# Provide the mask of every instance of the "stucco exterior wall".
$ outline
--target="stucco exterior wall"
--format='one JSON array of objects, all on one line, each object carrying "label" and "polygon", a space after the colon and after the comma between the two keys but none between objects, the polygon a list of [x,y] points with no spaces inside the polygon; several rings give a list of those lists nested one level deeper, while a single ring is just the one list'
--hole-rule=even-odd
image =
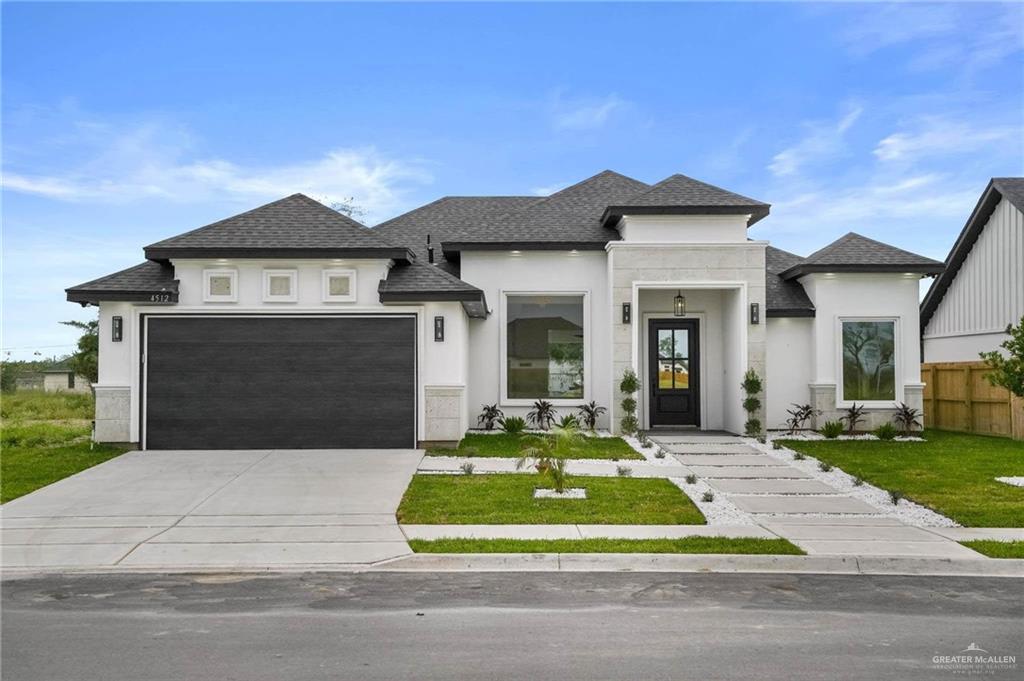
[{"label": "stucco exterior wall", "polygon": [[[376,289],[387,268],[388,262],[379,260],[361,261],[308,261],[236,260],[228,261],[175,261],[175,273],[180,282],[179,304],[159,305],[108,302],[100,303],[99,381],[96,386],[97,441],[138,443],[140,432],[140,371],[142,314],[201,314],[205,313],[306,314],[412,313],[417,315],[418,373],[418,439],[426,441],[428,433],[442,439],[459,439],[466,426],[465,413],[466,360],[468,336],[467,316],[459,302],[439,302],[408,305],[381,305]],[[234,268],[238,270],[238,303],[203,303],[202,298],[203,268]],[[297,303],[263,303],[262,270],[266,269],[296,269],[298,273]],[[353,303],[325,303],[322,299],[322,271],[326,269],[355,269],[357,298]],[[115,314],[123,317],[123,341],[114,343],[111,337],[112,318]],[[445,341],[435,342],[433,336],[433,320],[436,315],[445,317]]]},{"label": "stucco exterior wall", "polygon": [[[639,371],[639,348],[634,351],[635,324],[622,324],[620,312],[623,303],[637,304],[640,289],[663,287],[723,289],[733,292],[723,297],[723,427],[734,432],[742,432],[745,414],[740,407],[739,383],[746,368],[751,367],[764,378],[766,345],[765,324],[752,325],[748,323],[747,311],[750,303],[758,303],[765,310],[765,243],[752,241],[732,244],[635,244],[612,242],[608,247],[609,256],[610,314],[612,321],[612,374],[617,390],[610,409],[613,425],[617,428],[620,395],[617,389],[618,379],[628,367]],[[763,408],[758,417],[764,422]]]},{"label": "stucco exterior wall", "polygon": [[[506,251],[469,251],[461,254],[461,278],[484,291],[491,314],[488,319],[469,319],[468,385],[467,420],[474,427],[482,404],[498,403],[506,415],[526,416],[530,406],[512,404],[501,392],[501,368],[504,361],[501,351],[504,293],[536,293],[585,292],[590,333],[585,340],[585,399],[556,407],[561,415],[575,413],[575,405],[592,400],[608,408],[611,397],[609,318],[606,255],[603,251],[581,251],[575,254],[564,251],[528,251],[517,254]],[[599,423],[599,427],[608,427],[606,414]]]},{"label": "stucco exterior wall", "polygon": [[69,387],[69,373],[45,373],[43,376],[43,389],[47,392],[61,392],[88,393],[91,389],[91,385],[86,377],[79,375],[75,375],[73,387]]},{"label": "stucco exterior wall", "polygon": [[811,386],[812,403],[823,412],[815,421],[815,428],[827,420],[837,420],[842,414],[841,410],[852,404],[839,394],[842,377],[840,323],[843,318],[896,320],[895,356],[896,399],[880,405],[869,402],[867,419],[861,428],[871,428],[891,420],[894,407],[901,401],[922,410],[921,401],[918,294],[920,277],[916,275],[896,274],[811,274],[800,279],[816,308],[816,316],[813,321],[813,356]]},{"label": "stucco exterior wall", "polygon": [[616,226],[625,242],[666,243],[744,243],[747,239],[747,217],[733,215],[713,216],[651,216],[639,215],[623,217]]},{"label": "stucco exterior wall", "polygon": [[766,342],[768,360],[766,375],[766,403],[767,407],[766,424],[767,429],[780,429],[786,427],[787,411],[794,404],[807,404],[810,400],[809,385],[812,379],[812,366],[814,354],[813,318],[768,318],[766,326]]}]

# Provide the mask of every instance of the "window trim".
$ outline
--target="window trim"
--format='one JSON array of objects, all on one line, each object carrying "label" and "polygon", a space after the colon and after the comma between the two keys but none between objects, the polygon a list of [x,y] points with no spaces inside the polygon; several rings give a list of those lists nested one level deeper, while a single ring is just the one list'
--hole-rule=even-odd
[{"label": "window trim", "polygon": [[[904,401],[904,383],[901,373],[903,365],[900,316],[883,315],[881,316],[837,316],[835,329],[836,361],[836,408],[849,408],[855,403],[869,408],[895,408],[900,402]],[[843,357],[844,353],[842,340],[843,326],[844,322],[893,322],[894,362],[894,399],[874,400],[847,400],[844,393],[845,380],[844,375]]]},{"label": "window trim", "polygon": [[[238,270],[233,268],[212,268],[203,270],[203,302],[237,302],[238,298]],[[228,276],[230,280],[231,291],[230,295],[215,295],[210,292],[210,279],[215,276]]]},{"label": "window trim", "polygon": [[[298,274],[297,269],[262,269],[262,298],[263,302],[272,303],[293,303],[298,301]],[[270,292],[270,281],[272,277],[281,277],[286,275],[290,280],[290,293],[287,295],[275,295]]]},{"label": "window trim", "polygon": [[[499,402],[501,406],[532,406],[536,400],[544,399],[556,406],[578,406],[592,400],[592,368],[593,355],[591,339],[591,318],[590,299],[591,291],[587,289],[570,289],[568,290],[500,290],[501,303],[499,311],[499,361],[500,373]],[[584,383],[583,397],[573,398],[548,398],[544,397],[526,398],[508,398],[508,367],[507,352],[508,298],[523,296],[581,296],[583,305]]]},{"label": "window trim", "polygon": [[[351,303],[357,301],[357,270],[344,268],[330,268],[322,270],[322,301],[326,303]],[[349,294],[339,296],[330,294],[330,278],[335,276],[347,276],[350,284],[349,290]]]}]

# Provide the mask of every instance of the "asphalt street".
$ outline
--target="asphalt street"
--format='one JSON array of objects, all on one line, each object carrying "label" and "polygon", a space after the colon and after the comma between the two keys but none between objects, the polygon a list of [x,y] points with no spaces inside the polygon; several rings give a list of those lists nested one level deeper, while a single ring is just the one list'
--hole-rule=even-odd
[{"label": "asphalt street", "polygon": [[238,680],[554,679],[560,681],[615,679],[870,679],[953,679],[961,677],[934,660],[979,647],[989,656],[1015,656],[1016,666],[989,667],[985,678],[1024,679],[1024,582],[1013,578],[613,573],[317,574],[270,575],[168,575],[124,574],[37,577],[4,581],[2,599],[2,677],[5,681]]}]

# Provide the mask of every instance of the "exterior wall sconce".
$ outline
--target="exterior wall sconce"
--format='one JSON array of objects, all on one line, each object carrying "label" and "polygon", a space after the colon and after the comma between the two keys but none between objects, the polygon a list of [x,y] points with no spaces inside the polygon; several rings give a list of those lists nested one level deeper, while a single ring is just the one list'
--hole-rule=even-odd
[{"label": "exterior wall sconce", "polygon": [[444,316],[436,316],[434,319],[434,338],[435,342],[444,342]]},{"label": "exterior wall sconce", "polygon": [[750,303],[750,323],[753,325],[758,325],[760,322],[760,308],[759,303]]},{"label": "exterior wall sconce", "polygon": [[622,324],[631,324],[631,303],[622,303]]},{"label": "exterior wall sconce", "polygon": [[674,298],[673,315],[679,317],[686,317],[686,298],[680,294],[682,292],[677,290],[677,294]]},{"label": "exterior wall sconce", "polygon": [[121,342],[123,338],[123,320],[122,316],[112,316],[111,338],[112,342]]}]

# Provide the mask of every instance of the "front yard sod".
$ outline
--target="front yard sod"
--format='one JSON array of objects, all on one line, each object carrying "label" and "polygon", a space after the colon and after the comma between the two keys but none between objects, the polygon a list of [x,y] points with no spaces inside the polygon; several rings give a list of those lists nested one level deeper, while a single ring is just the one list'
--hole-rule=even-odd
[{"label": "front yard sod", "polygon": [[902,492],[906,498],[936,511],[968,527],[1024,527],[1024,489],[995,481],[996,477],[1024,475],[1024,443],[1004,438],[929,430],[923,434],[926,442],[894,442],[862,440],[840,441],[783,440],[787,447],[829,463],[882,489]]},{"label": "front yard sod", "polygon": [[0,503],[5,503],[124,453],[127,448],[98,444],[90,449],[92,401],[91,395],[27,391],[2,397],[2,434],[0,438]]},{"label": "front yard sod", "polygon": [[587,499],[535,499],[532,492],[542,481],[536,474],[455,475],[420,475],[414,476],[399,506],[397,517],[400,523],[413,524],[706,524],[705,518],[687,496],[667,479],[580,476],[567,479],[566,487],[586,487]]},{"label": "front yard sod", "polygon": [[1024,559],[1024,541],[972,540],[959,543],[990,558]]},{"label": "front yard sod", "polygon": [[[520,457],[524,440],[529,435],[511,435],[504,433],[483,434],[477,433],[470,433],[465,435],[456,449],[432,448],[427,453],[432,456],[489,457],[516,458]],[[642,460],[643,457],[619,437],[606,437],[584,436],[579,445],[571,446],[569,458],[580,459],[623,460]]]},{"label": "front yard sod", "polygon": [[468,539],[410,540],[409,544],[415,553],[633,553],[684,554],[749,554],[804,555],[803,550],[783,539],[696,537],[687,537],[676,539],[651,539],[637,540],[603,539],[516,540],[506,539]]}]

